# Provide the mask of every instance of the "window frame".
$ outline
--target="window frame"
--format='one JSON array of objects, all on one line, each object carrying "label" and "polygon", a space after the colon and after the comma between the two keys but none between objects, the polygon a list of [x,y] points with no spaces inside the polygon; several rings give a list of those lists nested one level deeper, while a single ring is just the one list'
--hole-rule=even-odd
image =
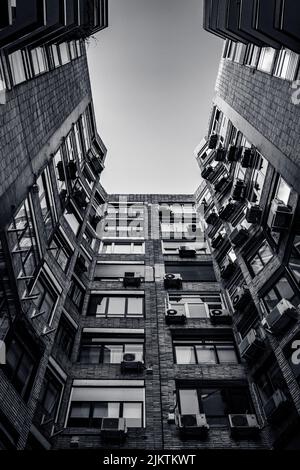
[{"label": "window frame", "polygon": [[[87,312],[87,316],[98,318],[145,318],[145,296],[143,295],[126,294],[126,291],[124,291],[124,295],[120,294],[118,295],[114,295],[96,294],[91,294]],[[114,299],[119,298],[125,299],[124,308],[124,313],[117,315],[109,315],[109,307],[110,299]],[[104,309],[105,309],[104,314],[97,314],[97,310],[95,313],[89,313],[91,309],[91,303],[93,297],[101,297],[106,300]],[[142,313],[133,315],[134,314],[128,314],[128,298],[133,298],[142,299]]]}]

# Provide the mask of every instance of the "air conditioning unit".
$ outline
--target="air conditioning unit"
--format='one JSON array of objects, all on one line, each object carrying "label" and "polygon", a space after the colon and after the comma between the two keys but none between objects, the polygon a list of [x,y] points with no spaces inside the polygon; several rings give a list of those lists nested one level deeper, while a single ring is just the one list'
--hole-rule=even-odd
[{"label": "air conditioning unit", "polygon": [[201,173],[201,177],[204,179],[208,179],[211,174],[214,173],[214,169],[210,166],[208,166],[208,167],[204,169]]},{"label": "air conditioning unit", "polygon": [[100,216],[95,214],[91,217],[90,218],[90,223],[92,227],[93,227],[95,231],[97,227],[97,226],[101,220],[101,217]]},{"label": "air conditioning unit", "polygon": [[229,202],[226,206],[224,206],[220,209],[219,216],[222,220],[228,221],[230,218],[235,212],[238,206],[237,203],[233,202]]},{"label": "air conditioning unit", "polygon": [[127,433],[126,420],[123,418],[102,418],[101,429],[101,437],[105,440],[116,440],[123,441],[126,437]]},{"label": "air conditioning unit", "polygon": [[290,207],[289,207],[281,201],[275,198],[272,202],[270,210],[267,224],[273,232],[280,232],[288,230],[291,224],[293,216],[293,213]]},{"label": "air conditioning unit", "polygon": [[252,149],[250,148],[246,148],[243,153],[241,162],[241,166],[244,168],[252,168],[254,167],[255,159],[255,155]]},{"label": "air conditioning unit", "polygon": [[79,207],[83,209],[87,207],[86,196],[85,192],[82,190],[78,190],[73,193],[73,198],[75,202]]},{"label": "air conditioning unit", "polygon": [[288,400],[284,393],[279,389],[277,389],[270,399],[265,403],[264,407],[264,411],[266,416],[269,423],[275,423],[281,420],[286,414],[288,406]]},{"label": "air conditioning unit", "polygon": [[232,302],[233,306],[235,310],[243,310],[251,301],[252,303],[252,298],[249,289],[246,287],[239,287],[233,297]]},{"label": "air conditioning unit", "polygon": [[139,287],[141,283],[141,278],[140,276],[136,276],[134,272],[125,272],[124,275],[123,282],[123,286],[126,287]]},{"label": "air conditioning unit", "polygon": [[181,246],[179,249],[179,254],[180,258],[192,258],[196,257],[197,253],[196,250],[190,247],[186,246]]},{"label": "air conditioning unit", "polygon": [[228,149],[227,156],[227,161],[230,162],[237,162],[241,156],[242,150],[242,148],[234,145],[230,145]]},{"label": "air conditioning unit", "polygon": [[179,430],[182,435],[189,436],[206,437],[208,433],[209,429],[209,425],[207,423],[206,416],[203,414],[180,414],[177,418],[177,423]]},{"label": "air conditioning unit", "polygon": [[213,249],[215,249],[219,248],[222,244],[225,238],[225,236],[221,234],[218,235],[212,240],[211,245]]},{"label": "air conditioning unit", "polygon": [[217,214],[214,212],[209,213],[208,215],[205,219],[206,223],[210,225],[214,225],[218,222],[219,218]]},{"label": "air conditioning unit", "polygon": [[231,243],[236,247],[241,247],[249,238],[249,233],[247,229],[241,226],[237,226],[239,227],[236,227],[229,237]]},{"label": "air conditioning unit", "polygon": [[184,313],[180,313],[175,309],[168,309],[165,316],[166,324],[170,325],[171,324],[184,324],[186,321],[186,316]]},{"label": "air conditioning unit", "polygon": [[257,420],[256,416],[253,414],[230,414],[228,415],[231,432],[232,437],[254,437],[258,435],[260,431],[260,427]]},{"label": "air conditioning unit", "polygon": [[220,269],[221,277],[222,279],[227,280],[232,276],[236,269],[236,265],[229,259],[227,259]]},{"label": "air conditioning unit", "polygon": [[78,436],[71,436],[70,443],[70,448],[79,448],[80,441],[80,437]]},{"label": "air conditioning unit", "polygon": [[217,134],[212,134],[209,139],[208,144],[208,148],[211,149],[215,149],[217,145],[218,141],[219,138]]},{"label": "air conditioning unit", "polygon": [[165,288],[173,288],[180,289],[182,286],[182,278],[180,274],[177,274],[169,273],[164,276],[164,284]]},{"label": "air conditioning unit", "polygon": [[94,173],[98,175],[102,172],[104,167],[103,166],[102,162],[100,158],[93,155],[90,159],[90,164]]},{"label": "air conditioning unit", "polygon": [[242,358],[248,361],[252,361],[264,348],[264,343],[263,341],[258,334],[258,333],[255,329],[251,329],[244,339],[243,339],[239,345],[240,354]]},{"label": "air conditioning unit", "polygon": [[86,260],[85,259],[82,255],[79,255],[76,261],[75,268],[76,272],[80,274],[87,272]]},{"label": "air conditioning unit", "polygon": [[137,354],[135,353],[124,353],[123,355],[123,359],[121,363],[121,373],[132,372],[140,373],[144,370],[144,366],[143,364],[142,357],[138,358]]},{"label": "air conditioning unit", "polygon": [[66,179],[64,168],[63,162],[61,161],[59,161],[57,165],[58,177],[59,181],[65,181]]},{"label": "air conditioning unit", "polygon": [[299,316],[299,314],[295,306],[285,299],[282,299],[271,312],[267,315],[266,319],[268,327],[274,334],[279,334],[286,329],[289,325],[297,320]]},{"label": "air conditioning unit", "polygon": [[214,160],[220,162],[222,162],[226,160],[226,156],[227,154],[226,150],[222,148],[218,148],[216,151]]},{"label": "air conditioning unit", "polygon": [[236,201],[242,201],[245,199],[246,195],[247,185],[241,180],[237,180],[233,188],[232,195],[231,195],[233,200]]},{"label": "air conditioning unit", "polygon": [[228,310],[224,309],[214,309],[209,311],[211,323],[215,325],[228,325],[232,324],[232,318]]},{"label": "air conditioning unit", "polygon": [[68,175],[69,179],[74,180],[76,179],[77,175],[77,169],[76,162],[74,161],[70,161],[68,164]]},{"label": "air conditioning unit", "polygon": [[256,224],[260,223],[262,215],[262,209],[259,205],[253,204],[251,206],[247,208],[246,214],[246,218],[247,222],[252,224]]}]

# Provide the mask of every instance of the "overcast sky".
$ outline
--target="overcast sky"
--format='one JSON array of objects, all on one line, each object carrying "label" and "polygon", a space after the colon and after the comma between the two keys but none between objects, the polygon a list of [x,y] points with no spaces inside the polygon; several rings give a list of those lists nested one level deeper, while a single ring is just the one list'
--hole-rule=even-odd
[{"label": "overcast sky", "polygon": [[88,47],[88,54],[98,130],[108,149],[106,168],[102,176],[102,182],[108,193],[193,193],[199,183],[200,173],[193,154],[194,149],[206,134],[216,78],[222,47],[222,41],[202,29],[202,0],[109,0],[109,27],[98,34]]}]

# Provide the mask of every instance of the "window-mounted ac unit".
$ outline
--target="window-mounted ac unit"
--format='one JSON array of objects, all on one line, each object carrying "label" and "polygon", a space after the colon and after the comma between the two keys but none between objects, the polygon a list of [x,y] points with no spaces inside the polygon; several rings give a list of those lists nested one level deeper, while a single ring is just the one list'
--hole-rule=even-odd
[{"label": "window-mounted ac unit", "polygon": [[237,226],[239,227],[236,227],[229,237],[231,243],[236,247],[241,247],[249,238],[249,233],[247,229],[241,226]]},{"label": "window-mounted ac unit", "polygon": [[173,288],[180,289],[182,286],[182,278],[180,274],[177,274],[169,273],[164,276],[164,284],[165,288]]},{"label": "window-mounted ac unit", "polygon": [[192,258],[196,257],[197,253],[196,250],[191,247],[185,246],[181,246],[179,249],[179,254],[180,258]]},{"label": "window-mounted ac unit", "polygon": [[233,275],[236,269],[236,264],[234,263],[229,259],[227,259],[221,267],[220,269],[221,277],[222,279],[227,280]]},{"label": "window-mounted ac unit", "polygon": [[209,311],[210,317],[210,319],[212,324],[217,325],[228,325],[232,324],[232,318],[228,310],[226,309],[213,309]]},{"label": "window-mounted ac unit", "polygon": [[208,166],[208,167],[204,169],[201,173],[201,177],[206,180],[207,180],[212,173],[214,173],[214,169],[210,166]]},{"label": "window-mounted ac unit", "polygon": [[244,168],[253,168],[255,163],[255,155],[254,151],[250,148],[245,148],[244,151],[242,155],[241,166]]},{"label": "window-mounted ac unit", "polygon": [[73,198],[75,202],[79,207],[83,209],[87,207],[86,196],[85,192],[82,190],[76,190],[73,194]]},{"label": "window-mounted ac unit", "polygon": [[279,389],[277,389],[269,400],[265,403],[264,407],[264,411],[266,416],[269,423],[274,423],[278,422],[283,419],[286,414],[287,409],[288,405],[288,400],[284,393]]},{"label": "window-mounted ac unit", "polygon": [[226,156],[227,154],[226,150],[222,148],[218,148],[216,151],[214,159],[215,161],[222,162],[226,160]]},{"label": "window-mounted ac unit", "polygon": [[95,174],[100,175],[103,170],[104,169],[103,164],[100,158],[93,155],[90,159],[90,164],[92,169]]},{"label": "window-mounted ac unit", "polygon": [[121,364],[121,373],[132,372],[141,373],[144,369],[143,361],[141,359],[143,358],[139,357],[136,353],[124,353],[123,356]]},{"label": "window-mounted ac unit", "polygon": [[224,193],[229,190],[232,185],[232,178],[228,177],[223,177],[217,182],[216,182],[214,186],[214,190],[218,193]]},{"label": "window-mounted ac unit", "polygon": [[214,212],[210,212],[212,213],[209,213],[207,217],[205,219],[206,223],[210,225],[215,225],[219,219],[218,215]]},{"label": "window-mounted ac unit", "polygon": [[213,249],[218,249],[222,244],[225,239],[225,236],[222,234],[217,235],[213,240],[212,239],[211,245]]},{"label": "window-mounted ac unit", "polygon": [[234,145],[230,145],[228,149],[227,156],[227,161],[230,162],[236,162],[240,159],[242,151],[242,148]]},{"label": "window-mounted ac unit", "polygon": [[246,287],[239,287],[235,293],[233,297],[232,302],[234,309],[240,311],[244,309],[252,300],[252,298],[249,289]]},{"label": "window-mounted ac unit", "polygon": [[77,176],[77,169],[76,162],[74,161],[70,161],[68,164],[68,176],[70,180],[75,180]]},{"label": "window-mounted ac unit", "polygon": [[71,436],[70,443],[70,448],[79,448],[80,442],[80,437],[78,436]]},{"label": "window-mounted ac unit", "polygon": [[75,268],[76,272],[80,274],[87,272],[87,268],[85,258],[81,255],[79,255],[76,261]]},{"label": "window-mounted ac unit", "polygon": [[219,214],[220,219],[227,221],[230,219],[235,212],[238,207],[237,203],[235,202],[229,202],[229,203],[221,208]]},{"label": "window-mounted ac unit", "polygon": [[141,284],[141,277],[136,275],[134,272],[125,272],[124,275],[123,282],[123,286],[126,287],[139,287]]},{"label": "window-mounted ac unit", "polygon": [[64,168],[63,162],[61,161],[59,161],[57,165],[58,177],[59,181],[65,181],[66,179]]},{"label": "window-mounted ac unit", "polygon": [[253,414],[229,414],[228,416],[232,437],[253,437],[258,435],[260,431],[260,427],[257,420],[256,416]]},{"label": "window-mounted ac unit", "polygon": [[184,435],[194,436],[201,437],[206,437],[208,433],[209,429],[209,425],[207,423],[206,416],[203,414],[179,414],[177,418],[177,423],[180,433]]},{"label": "window-mounted ac unit", "polygon": [[175,309],[168,309],[165,316],[166,324],[170,325],[171,324],[184,324],[186,321],[186,316],[184,313],[180,313]]},{"label": "window-mounted ac unit", "polygon": [[275,334],[279,334],[283,331],[292,323],[296,321],[299,316],[297,309],[293,304],[286,299],[282,299],[272,310],[266,317],[267,327]]},{"label": "window-mounted ac unit", "polygon": [[239,345],[240,354],[242,358],[248,361],[251,361],[256,358],[259,353],[263,351],[264,347],[264,343],[258,333],[255,329],[251,329],[249,332],[241,342]]},{"label": "window-mounted ac unit", "polygon": [[100,222],[101,221],[101,217],[98,215],[92,215],[94,216],[90,217],[90,223],[92,227],[93,227],[95,231],[96,230],[97,226]]},{"label": "window-mounted ac unit", "polygon": [[272,202],[270,210],[267,224],[273,232],[280,232],[288,230],[290,226],[293,217],[293,213],[290,207],[289,207],[281,201],[275,198]]},{"label": "window-mounted ac unit", "polygon": [[105,440],[119,440],[121,441],[125,439],[127,434],[126,420],[123,418],[104,418],[102,419],[101,428],[101,437]]},{"label": "window-mounted ac unit", "polygon": [[247,208],[246,215],[246,219],[248,223],[255,224],[259,224],[261,220],[262,214],[262,209],[259,205],[253,204],[251,206]]},{"label": "window-mounted ac unit", "polygon": [[232,192],[232,199],[235,201],[242,201],[245,199],[246,195],[247,186],[244,181],[240,180],[237,180],[234,185]]},{"label": "window-mounted ac unit", "polygon": [[212,134],[209,139],[208,144],[209,149],[215,149],[217,146],[218,140],[219,138],[217,134]]}]

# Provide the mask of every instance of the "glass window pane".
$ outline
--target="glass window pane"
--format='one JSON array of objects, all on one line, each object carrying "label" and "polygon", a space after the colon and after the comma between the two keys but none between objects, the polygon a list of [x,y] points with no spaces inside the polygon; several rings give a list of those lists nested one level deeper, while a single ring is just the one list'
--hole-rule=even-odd
[{"label": "glass window pane", "polygon": [[106,311],[106,309],[107,303],[109,299],[106,297],[97,297],[96,303],[97,302],[96,312],[96,316],[101,316],[105,315]]},{"label": "glass window pane", "polygon": [[26,74],[23,59],[22,53],[21,51],[17,51],[9,55],[9,62],[12,76],[14,85],[16,85],[25,81],[26,79]]},{"label": "glass window pane", "polygon": [[224,345],[220,346],[217,346],[217,351],[218,355],[219,363],[231,363],[235,364],[239,362],[238,361],[237,355],[235,349],[233,345]]},{"label": "glass window pane", "polygon": [[196,348],[198,361],[199,363],[214,364],[217,362],[215,353],[214,346],[206,345],[197,345]]},{"label": "glass window pane", "polygon": [[117,254],[130,254],[131,252],[131,244],[115,244],[114,249],[114,253]]},{"label": "glass window pane", "polygon": [[100,353],[101,351],[99,346],[95,346],[87,345],[86,346],[82,346],[80,352],[80,363],[93,364],[99,364],[100,360]]},{"label": "glass window pane", "polygon": [[285,181],[281,178],[280,179],[277,191],[277,198],[282,201],[285,203],[283,204],[288,204],[289,199],[291,191],[291,189]]},{"label": "glass window pane", "polygon": [[191,318],[207,318],[208,315],[207,312],[206,306],[203,304],[194,304],[188,303],[188,316]]},{"label": "glass window pane", "polygon": [[90,405],[87,403],[73,403],[71,408],[70,417],[75,418],[87,418],[89,417]]},{"label": "glass window pane", "polygon": [[121,345],[105,345],[103,348],[103,363],[109,364],[120,364],[122,360],[123,356],[123,346]]},{"label": "glass window pane", "polygon": [[129,297],[128,300],[128,310],[127,314],[131,316],[142,316],[143,314],[143,298],[141,297]]},{"label": "glass window pane", "polygon": [[197,391],[196,389],[180,389],[179,392],[180,406],[181,414],[200,414],[199,407]]},{"label": "glass window pane", "polygon": [[125,312],[125,301],[126,299],[122,297],[111,297],[109,298],[108,315],[113,316],[124,316]]},{"label": "glass window pane", "polygon": [[126,418],[126,423],[128,428],[134,427],[138,427],[136,428],[142,427],[142,404],[140,403],[124,403],[123,406],[123,417]]},{"label": "glass window pane", "polygon": [[143,362],[143,356],[144,348],[143,344],[125,344],[124,349],[124,353],[134,353],[137,361]]},{"label": "glass window pane", "polygon": [[176,359],[176,363],[179,364],[195,364],[196,362],[195,358],[194,347],[192,346],[176,346],[175,349]]}]

